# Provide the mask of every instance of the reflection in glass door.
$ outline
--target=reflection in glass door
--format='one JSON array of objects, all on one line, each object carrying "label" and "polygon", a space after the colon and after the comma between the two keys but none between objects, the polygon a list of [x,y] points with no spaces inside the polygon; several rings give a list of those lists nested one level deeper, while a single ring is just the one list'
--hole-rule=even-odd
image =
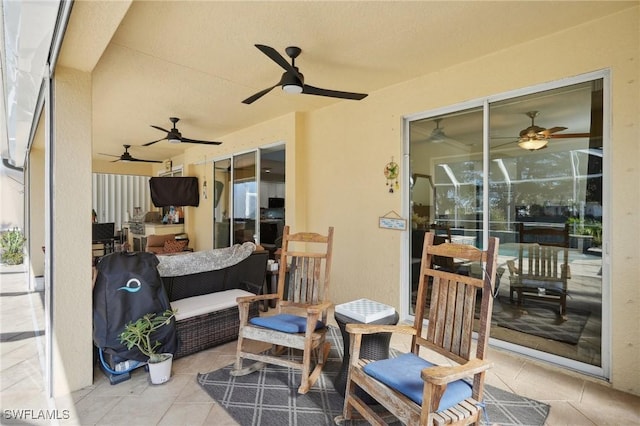
[{"label": "reflection in glass door", "polygon": [[[410,151],[411,180],[410,185],[411,209],[411,220],[410,249],[411,265],[410,272],[411,286],[410,313],[413,314],[417,290],[424,237],[427,232],[435,233],[434,243],[453,242],[469,244],[481,247],[483,235],[482,170],[482,108],[474,108],[453,114],[418,120],[411,122],[410,131],[411,136]],[[455,139],[448,134],[449,123],[454,123],[459,130],[463,128],[465,132],[464,139]]]},{"label": "reflection in glass door", "polygon": [[221,248],[249,241],[259,243],[273,255],[281,243],[285,214],[285,144],[281,144],[219,160],[213,162],[214,227],[213,234],[215,248]]},{"label": "reflection in glass door", "polygon": [[214,183],[213,187],[214,207],[214,212],[213,247],[216,248],[230,247],[230,228],[231,200],[231,161],[229,158],[213,162],[213,171]]},{"label": "reflection in glass door", "polygon": [[257,184],[256,161],[256,152],[254,151],[232,157],[233,159],[233,209],[232,238],[233,244],[241,244],[247,241],[255,242],[257,239],[256,224],[259,219],[258,188]]},{"label": "reflection in glass door", "polygon": [[[601,249],[603,238],[603,79],[596,79],[521,96],[505,98],[488,103],[488,140],[484,140],[483,106],[452,113],[415,119],[409,123],[410,193],[411,230],[409,252],[409,307],[412,314],[424,232],[433,232],[443,241],[461,242],[482,247],[484,233],[501,238],[498,274],[495,278],[497,289],[492,320],[491,337],[518,349],[524,353],[592,372],[603,373],[603,281]],[[473,274],[473,269],[460,265],[459,272]],[[483,153],[484,145],[488,144],[488,160]]]}]

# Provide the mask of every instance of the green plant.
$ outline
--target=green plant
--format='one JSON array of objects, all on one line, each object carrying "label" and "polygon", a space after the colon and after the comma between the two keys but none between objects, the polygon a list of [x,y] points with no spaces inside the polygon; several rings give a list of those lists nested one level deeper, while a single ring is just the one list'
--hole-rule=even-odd
[{"label": "green plant", "polygon": [[177,311],[169,309],[159,315],[152,313],[146,314],[135,321],[127,323],[124,329],[119,336],[120,342],[126,345],[127,349],[131,349],[135,346],[144,354],[149,357],[149,363],[155,363],[164,360],[163,354],[158,354],[154,351],[162,344],[158,341],[152,342],[151,337],[152,333],[165,325],[169,325],[172,318],[174,318]]},{"label": "green plant", "polygon": [[595,246],[601,246],[602,242],[602,223],[596,220],[592,220],[585,223],[585,229],[588,229],[588,233],[593,237],[593,242]]},{"label": "green plant", "polygon": [[0,259],[1,262],[8,265],[15,265],[22,264],[24,260],[24,244],[26,239],[21,231],[17,227],[10,230],[3,232],[0,237],[0,248],[2,249],[2,253]]},{"label": "green plant", "polygon": [[596,246],[600,246],[602,243],[602,223],[599,221],[591,219],[585,220],[576,217],[572,217],[567,220],[567,223],[573,228],[572,233],[579,235],[591,236],[593,239],[593,244]]}]

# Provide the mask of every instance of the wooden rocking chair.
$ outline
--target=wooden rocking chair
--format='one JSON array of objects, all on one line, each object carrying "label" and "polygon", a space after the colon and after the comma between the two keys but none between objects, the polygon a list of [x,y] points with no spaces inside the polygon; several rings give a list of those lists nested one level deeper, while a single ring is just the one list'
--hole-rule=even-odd
[{"label": "wooden rocking chair", "polygon": [[[373,425],[385,425],[389,414],[408,425],[456,424],[465,425],[477,422],[481,413],[485,372],[492,365],[484,359],[488,341],[493,300],[492,295],[499,241],[491,236],[486,252],[471,246],[448,243],[433,245],[433,234],[427,234],[425,238],[414,325],[397,325],[348,324],[346,330],[351,333],[350,362],[343,415],[335,419],[337,424],[356,418],[363,418]],[[380,332],[394,332],[412,335],[411,352],[386,360],[372,361],[360,358],[360,348],[363,335]],[[479,264],[484,273],[480,279],[431,268],[433,256],[461,259]],[[481,291],[477,341],[475,356],[472,356],[472,334],[476,308],[476,294]],[[355,391],[358,387],[372,397],[386,410],[376,410],[365,404]],[[430,303],[426,331],[422,334],[426,303]],[[464,378],[472,378],[470,383]]]},{"label": "wooden rocking chair", "polygon": [[[235,376],[246,375],[261,368],[266,364],[273,364],[301,370],[301,382],[298,392],[302,394],[306,393],[319,377],[330,350],[330,343],[325,341],[327,315],[332,303],[327,300],[329,284],[333,236],[333,227],[329,227],[327,236],[305,232],[289,234],[289,226],[284,226],[279,264],[278,293],[238,298],[240,317],[240,324],[235,367],[231,374]],[[249,305],[254,302],[272,300],[277,301],[277,315],[249,318]],[[246,340],[265,342],[272,345],[271,354],[250,352],[245,349]],[[287,347],[303,351],[301,363],[281,355]],[[246,367],[243,367],[243,359],[258,361]],[[316,359],[315,367],[311,370],[312,353]],[[314,247],[323,247],[317,251],[312,251]]]}]

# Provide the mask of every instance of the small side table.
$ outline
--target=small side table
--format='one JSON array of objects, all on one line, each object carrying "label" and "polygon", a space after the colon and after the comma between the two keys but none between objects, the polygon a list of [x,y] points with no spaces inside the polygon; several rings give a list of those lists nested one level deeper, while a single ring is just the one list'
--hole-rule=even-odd
[{"label": "small side table", "polygon": [[[334,316],[342,335],[344,347],[344,353],[342,365],[337,375],[334,380],[334,389],[344,397],[350,360],[350,335],[346,331],[346,324],[351,323],[357,323],[362,324],[363,322],[349,317],[345,315],[334,312]],[[364,335],[362,339],[360,351],[362,357],[373,360],[387,359],[389,356],[389,346],[391,337],[391,333],[376,333],[378,334]],[[396,311],[394,314],[385,317],[374,321],[368,322],[368,324],[389,325],[394,325],[398,323],[399,315]],[[358,389],[357,394],[366,404],[373,404],[377,402],[367,394]]]}]

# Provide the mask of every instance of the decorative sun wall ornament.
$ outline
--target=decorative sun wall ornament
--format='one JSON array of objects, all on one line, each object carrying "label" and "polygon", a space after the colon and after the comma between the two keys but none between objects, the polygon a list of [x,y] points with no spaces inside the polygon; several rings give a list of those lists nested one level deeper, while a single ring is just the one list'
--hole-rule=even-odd
[{"label": "decorative sun wall ornament", "polygon": [[394,192],[394,188],[397,189],[399,188],[398,180],[397,180],[399,173],[399,168],[398,164],[394,162],[392,156],[392,161],[386,164],[384,170],[384,174],[387,180],[385,185],[389,187],[389,192],[392,193]]}]

